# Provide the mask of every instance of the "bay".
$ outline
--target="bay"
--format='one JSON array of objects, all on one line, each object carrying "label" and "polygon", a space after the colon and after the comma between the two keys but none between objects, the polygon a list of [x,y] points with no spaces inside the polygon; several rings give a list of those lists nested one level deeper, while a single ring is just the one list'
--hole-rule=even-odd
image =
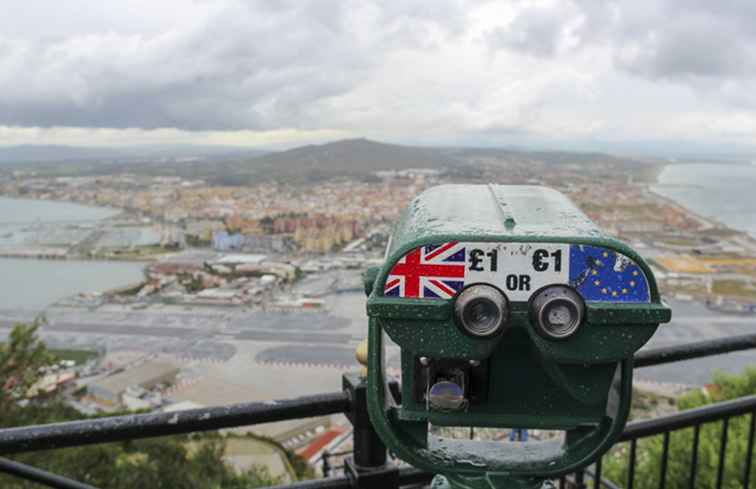
[{"label": "bay", "polygon": [[711,218],[732,228],[747,232],[756,238],[756,166],[748,164],[714,164],[692,163],[690,164],[675,164],[666,166],[658,177],[658,183],[651,187],[654,191],[705,217]]},{"label": "bay", "polygon": [[47,306],[54,302],[77,293],[101,291],[137,282],[142,278],[142,264],[122,262],[74,261],[0,258],[0,308],[6,309],[23,308],[37,309]]},{"label": "bay", "polygon": [[[129,284],[141,280],[143,264],[139,263],[0,258],[0,309],[39,309],[64,298],[82,292],[101,291]],[[0,232],[7,232],[20,229],[26,226],[42,227],[64,223],[93,223],[118,214],[119,210],[61,202],[20,199],[0,198]]]},{"label": "bay", "polygon": [[115,209],[83,205],[65,202],[25,199],[19,199],[0,197],[0,227],[23,224],[74,222],[96,220],[114,216],[121,211]]}]

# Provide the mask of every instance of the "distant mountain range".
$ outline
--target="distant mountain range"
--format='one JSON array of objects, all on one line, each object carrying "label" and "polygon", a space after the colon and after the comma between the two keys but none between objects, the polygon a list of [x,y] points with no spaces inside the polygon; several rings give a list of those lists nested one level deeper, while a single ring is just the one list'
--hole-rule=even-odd
[{"label": "distant mountain range", "polygon": [[44,163],[63,162],[85,162],[98,161],[108,163],[168,159],[193,159],[255,157],[268,153],[268,151],[227,146],[187,145],[142,145],[130,147],[90,147],[59,145],[18,145],[16,146],[0,146],[0,164]]},{"label": "distant mountain range", "polygon": [[91,148],[60,146],[20,146],[0,148],[0,169],[33,170],[41,174],[66,176],[77,175],[100,175],[127,172],[141,174],[180,175],[189,178],[203,178],[213,183],[228,184],[243,184],[272,179],[291,181],[308,181],[326,179],[340,176],[363,177],[382,170],[398,170],[410,168],[445,168],[457,162],[443,150],[388,144],[362,139],[349,139],[318,145],[309,145],[278,152],[266,152],[246,149],[191,146],[166,146],[123,148]]},{"label": "distant mountain range", "polygon": [[261,156],[248,163],[256,172],[269,172],[280,175],[303,175],[316,178],[343,175],[363,175],[379,171],[415,168],[442,168],[456,163],[455,159],[437,149],[387,144],[364,139],[348,139],[320,145],[309,145]]},{"label": "distant mountain range", "polygon": [[266,155],[256,159],[257,165],[281,168],[286,167],[296,171],[321,170],[349,172],[354,171],[358,172],[407,169],[408,168],[433,168],[453,163],[453,159],[436,149],[396,145],[377,142],[366,139],[348,139],[320,145],[309,145]]},{"label": "distant mountain range", "polygon": [[201,178],[211,183],[229,185],[240,185],[269,180],[279,180],[289,182],[309,182],[337,177],[370,178],[378,171],[418,168],[454,169],[465,172],[469,162],[481,157],[528,158],[553,165],[579,162],[588,165],[598,161],[616,160],[628,164],[637,164],[636,160],[614,157],[599,153],[532,151],[504,148],[440,148],[394,145],[363,139],[348,139],[317,145],[308,145],[283,151],[267,152],[237,148],[205,146],[147,146],[127,148],[90,148],[59,146],[21,146],[0,148],[0,169],[32,170],[42,175],[70,176],[75,175],[102,175],[124,173],[152,175],[178,175],[188,178]]}]

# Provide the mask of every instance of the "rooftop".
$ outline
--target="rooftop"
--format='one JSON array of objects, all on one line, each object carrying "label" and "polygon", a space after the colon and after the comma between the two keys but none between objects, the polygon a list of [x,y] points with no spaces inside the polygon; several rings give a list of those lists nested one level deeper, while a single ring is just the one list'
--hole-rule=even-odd
[{"label": "rooftop", "polygon": [[129,368],[119,373],[107,377],[92,384],[92,388],[105,389],[114,393],[119,393],[134,385],[140,385],[152,382],[163,377],[177,374],[180,370],[168,362],[153,361],[149,361],[140,365]]}]

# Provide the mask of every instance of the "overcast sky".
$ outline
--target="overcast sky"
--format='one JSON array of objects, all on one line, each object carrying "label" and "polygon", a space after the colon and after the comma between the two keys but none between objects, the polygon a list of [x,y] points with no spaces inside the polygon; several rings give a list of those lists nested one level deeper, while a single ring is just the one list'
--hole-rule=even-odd
[{"label": "overcast sky", "polygon": [[386,1],[224,0],[0,0],[0,144],[111,144],[178,143],[261,145],[286,145],[362,136],[391,141],[430,144],[541,144],[553,147],[610,143],[629,145],[637,143],[743,145],[756,141],[756,2],[752,0],[503,1],[407,0]]}]

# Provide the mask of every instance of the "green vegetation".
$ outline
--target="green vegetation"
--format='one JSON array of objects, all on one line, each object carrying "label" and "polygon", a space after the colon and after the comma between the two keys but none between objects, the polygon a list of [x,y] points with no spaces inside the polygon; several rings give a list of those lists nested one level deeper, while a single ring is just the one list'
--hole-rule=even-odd
[{"label": "green vegetation", "polygon": [[[709,404],[756,394],[756,367],[748,367],[742,375],[714,374],[714,386],[707,395],[700,391],[694,391],[678,399],[677,404],[681,410],[691,409]],[[748,415],[729,419],[729,423],[723,488],[730,489],[742,488],[750,421]],[[670,489],[688,488],[690,469],[693,429],[686,429],[673,432],[670,439],[666,487]],[[700,433],[696,487],[715,487],[718,464],[722,422],[703,424]],[[640,440],[637,445],[637,452],[634,487],[641,489],[658,488],[661,467],[662,435]],[[603,477],[624,487],[627,477],[628,443],[623,443],[610,451],[604,459]],[[756,464],[751,469],[751,480],[756,479]]]},{"label": "green vegetation", "polygon": [[305,480],[314,478],[315,474],[313,470],[304,459],[293,452],[286,449],[277,441],[271,438],[259,435],[248,433],[246,437],[266,443],[274,447],[281,453],[285,454],[289,466],[298,480]]},{"label": "green vegetation", "polygon": [[[95,445],[13,455],[13,460],[99,487],[122,489],[144,488],[209,489],[242,489],[273,485],[281,481],[271,475],[267,467],[254,466],[241,473],[227,464],[223,459],[227,449],[225,439],[217,434],[203,434],[166,437]],[[55,362],[55,356],[36,336],[37,324],[15,326],[7,342],[0,346],[0,411],[0,427],[11,427],[79,419],[84,416],[64,404],[60,398],[34,400],[22,408],[17,402],[37,379],[39,368]],[[40,486],[12,477],[0,475],[0,487],[7,489],[35,489]],[[290,464],[297,474],[305,473],[290,461],[294,455],[286,453]]]},{"label": "green vegetation", "polygon": [[751,299],[756,299],[756,287],[743,281],[733,280],[717,280],[712,283],[712,292],[715,294]]},{"label": "green vegetation", "polygon": [[124,249],[119,249],[107,252],[102,254],[103,257],[111,259],[123,259],[125,260],[153,258],[164,254],[174,252],[176,248],[165,247],[156,245],[150,246],[143,246]]},{"label": "green vegetation", "polygon": [[208,247],[212,245],[211,241],[207,239],[203,239],[197,236],[189,234],[186,234],[185,238],[187,246],[192,247]]},{"label": "green vegetation", "polygon": [[[285,474],[293,480],[312,479],[315,474],[302,458],[287,450],[278,441],[251,433],[243,435],[227,435],[224,440],[225,446],[224,456],[229,457],[239,457],[243,459],[247,457],[252,457],[256,460],[270,462],[269,466],[270,474],[273,478],[282,478]],[[200,442],[191,442],[188,447],[191,453],[201,447],[206,441]]]},{"label": "green vegetation", "polygon": [[89,350],[56,349],[49,349],[50,353],[58,360],[73,360],[78,366],[98,357],[98,352]]},{"label": "green vegetation", "polygon": [[703,229],[696,232],[702,237],[706,237],[719,240],[720,239],[724,239],[739,235],[743,235],[743,233],[734,229],[723,227],[713,227],[711,228]]},{"label": "green vegetation", "polygon": [[179,283],[185,286],[186,290],[191,293],[199,292],[205,288],[202,282],[201,278],[196,277],[189,273],[178,273],[177,278]]},{"label": "green vegetation", "polygon": [[661,244],[666,245],[682,247],[694,247],[699,245],[699,241],[695,239],[688,237],[666,237],[660,240]]},{"label": "green vegetation", "polygon": [[676,401],[673,397],[663,396],[652,392],[644,391],[633,388],[633,394],[631,406],[630,420],[639,419],[645,419],[663,414],[670,414],[677,411]]},{"label": "green vegetation", "polygon": [[108,293],[113,295],[120,296],[136,296],[140,291],[147,283],[143,281],[134,285],[109,291]]}]

